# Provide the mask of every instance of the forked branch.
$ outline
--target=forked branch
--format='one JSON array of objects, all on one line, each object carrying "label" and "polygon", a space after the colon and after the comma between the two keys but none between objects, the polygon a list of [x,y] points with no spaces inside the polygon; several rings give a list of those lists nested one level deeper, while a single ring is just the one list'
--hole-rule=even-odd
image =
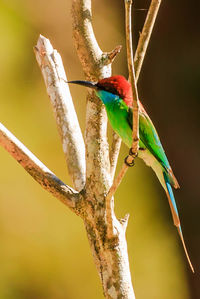
[{"label": "forked branch", "polygon": [[[153,28],[161,1],[162,0],[152,0],[146,19],[142,32],[140,36],[134,60],[135,66],[135,70],[134,72],[133,55],[132,47],[131,26],[131,12],[132,0],[125,0],[126,21],[127,27],[126,26],[127,48],[127,55],[129,70],[129,74],[132,85],[133,95],[133,140],[132,155],[127,156],[127,161],[130,165],[133,161],[136,155],[138,148],[139,137],[138,132],[139,127],[138,100],[137,86],[136,85],[141,69],[142,65],[147,49],[150,39]],[[107,201],[111,200],[112,197],[117,189],[123,178],[125,174],[128,169],[128,165],[124,164],[121,169],[118,175],[114,181],[112,186],[109,191],[107,197]],[[115,146],[112,152],[115,153],[115,160],[114,162],[116,166],[116,161],[118,157],[117,151]]]},{"label": "forked branch", "polygon": [[[134,58],[135,78],[137,83],[143,63],[151,36],[156,19],[161,2],[161,0],[152,0],[149,8],[142,32],[140,35],[137,47]],[[114,174],[117,163],[120,148],[121,140],[119,136],[117,136],[114,132],[113,137],[112,145],[110,153],[111,169],[111,174],[113,178]]]},{"label": "forked branch", "polygon": [[[96,265],[102,282],[105,298],[135,298],[131,280],[125,235],[125,225],[120,223],[116,218],[114,211],[114,199],[110,200],[108,204],[105,204],[105,198],[111,184],[109,157],[107,139],[107,118],[105,109],[100,100],[93,93],[89,92],[87,99],[86,118],[86,130],[85,134],[86,148],[86,200],[89,204],[89,211],[85,219],[85,225]],[[73,0],[72,10],[73,22],[73,32],[76,48],[87,80],[97,81],[99,79],[111,76],[111,62],[110,57],[106,57],[99,47],[93,32],[92,23],[91,0]],[[118,52],[118,47],[112,51],[110,56]]]}]

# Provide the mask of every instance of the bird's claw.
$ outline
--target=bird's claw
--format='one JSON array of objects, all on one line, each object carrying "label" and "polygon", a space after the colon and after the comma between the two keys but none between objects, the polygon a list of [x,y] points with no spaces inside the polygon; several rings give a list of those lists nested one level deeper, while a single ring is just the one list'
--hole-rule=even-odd
[{"label": "bird's claw", "polygon": [[[131,160],[133,161],[129,162],[128,159],[130,158],[130,155],[128,156],[124,159],[124,163],[129,167],[131,167],[135,165],[134,159]],[[132,156],[131,157],[134,158]]]},{"label": "bird's claw", "polygon": [[138,153],[133,152],[133,150],[134,149],[130,148],[129,153],[130,156],[134,158],[136,158],[138,155]]}]

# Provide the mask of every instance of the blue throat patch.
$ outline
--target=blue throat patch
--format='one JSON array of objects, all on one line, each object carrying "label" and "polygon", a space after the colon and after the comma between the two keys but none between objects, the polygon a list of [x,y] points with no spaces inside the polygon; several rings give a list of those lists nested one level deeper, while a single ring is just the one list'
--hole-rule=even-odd
[{"label": "blue throat patch", "polygon": [[105,105],[110,104],[119,100],[120,98],[119,96],[104,90],[99,90],[96,92],[98,97],[101,99],[104,104]]}]

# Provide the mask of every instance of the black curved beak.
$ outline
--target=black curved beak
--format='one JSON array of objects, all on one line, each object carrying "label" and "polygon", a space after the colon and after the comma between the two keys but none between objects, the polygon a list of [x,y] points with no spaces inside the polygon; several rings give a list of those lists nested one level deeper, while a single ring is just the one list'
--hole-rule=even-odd
[{"label": "black curved beak", "polygon": [[95,82],[86,81],[80,80],[76,80],[74,81],[67,81],[67,83],[70,83],[80,85],[94,89],[95,89],[99,88],[97,87],[97,83]]}]

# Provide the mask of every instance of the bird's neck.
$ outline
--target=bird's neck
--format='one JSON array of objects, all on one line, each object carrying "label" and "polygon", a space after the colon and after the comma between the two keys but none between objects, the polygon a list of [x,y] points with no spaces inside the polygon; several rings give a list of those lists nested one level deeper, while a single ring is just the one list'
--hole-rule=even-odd
[{"label": "bird's neck", "polygon": [[101,99],[105,106],[111,106],[115,103],[119,102],[120,101],[120,97],[119,96],[104,90],[98,90],[97,93],[98,97]]},{"label": "bird's neck", "polygon": [[123,105],[125,104],[126,106],[131,107],[132,107],[132,97],[130,96],[128,96],[124,98],[122,98],[119,96],[110,92],[103,90],[98,90],[97,93],[97,95],[102,101],[107,108],[119,103]]}]

